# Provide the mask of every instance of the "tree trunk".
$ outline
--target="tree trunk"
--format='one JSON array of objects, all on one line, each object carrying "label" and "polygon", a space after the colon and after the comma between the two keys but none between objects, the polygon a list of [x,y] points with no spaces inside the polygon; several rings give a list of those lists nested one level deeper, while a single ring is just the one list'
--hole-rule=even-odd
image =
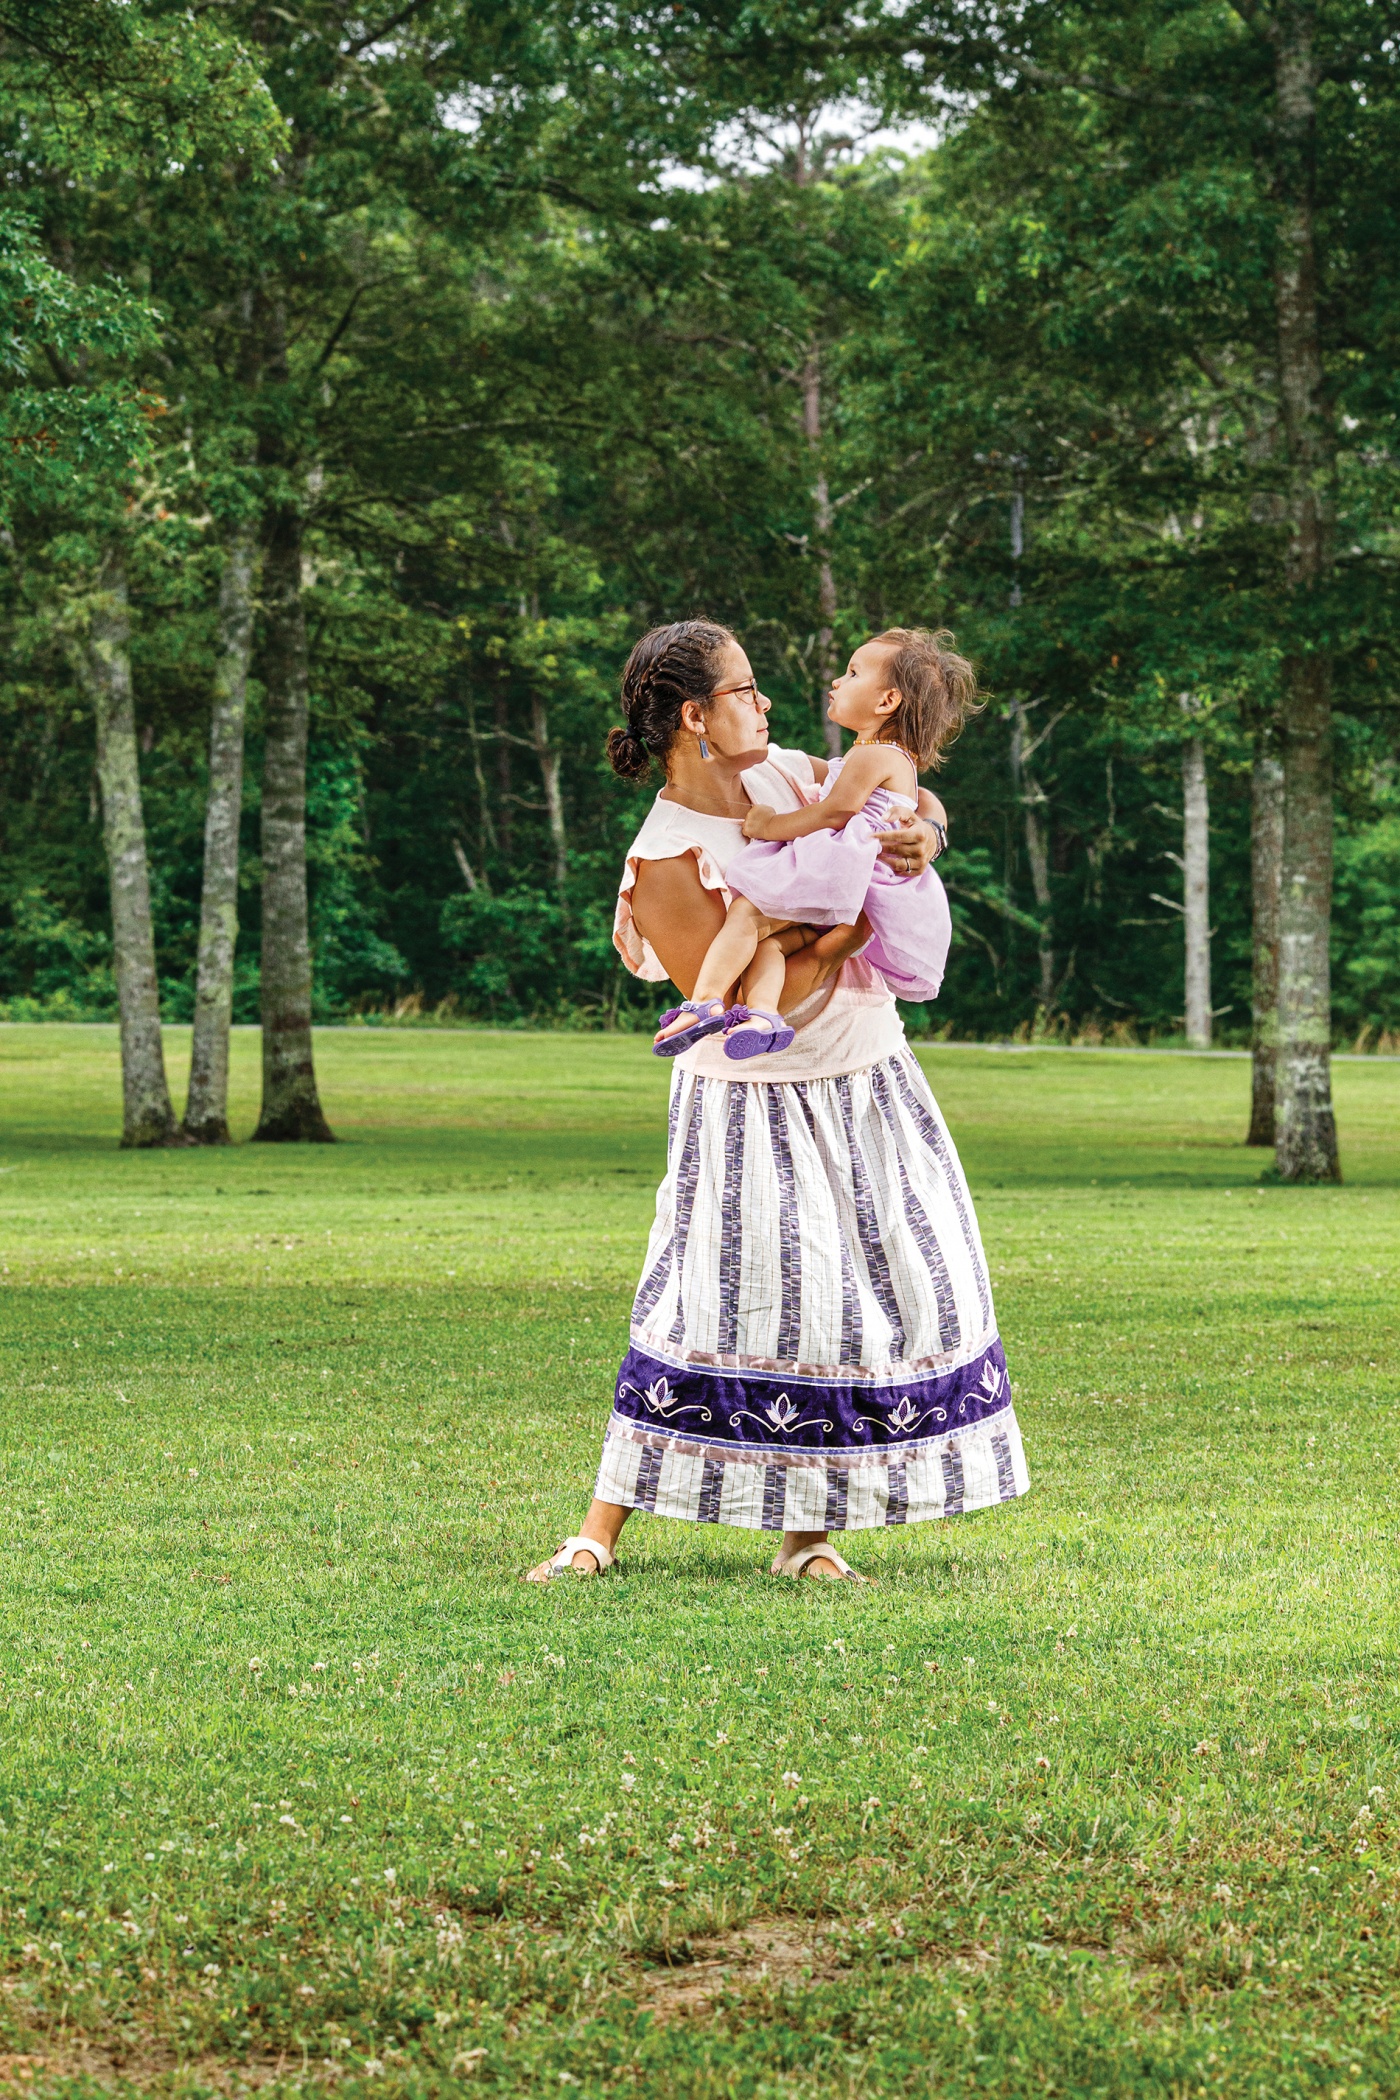
[{"label": "tree trunk", "polygon": [[301,585],[302,516],[293,506],[280,504],[267,517],[263,593],[266,615],[265,742],[261,828],[262,866],[261,1006],[263,1039],[263,1092],[255,1142],[334,1141],[319,1102],[314,1070],[311,1023],[311,980],[306,859],[306,762],[308,731],[308,675],[306,630]]},{"label": "tree trunk", "polygon": [[531,709],[532,744],[540,767],[546,810],[553,848],[555,881],[562,900],[565,893],[569,874],[566,826],[560,781],[560,754],[550,743],[548,716],[543,698],[538,693],[532,694]]},{"label": "tree trunk", "polygon": [[816,641],[816,669],[826,745],[829,757],[841,756],[841,727],[826,714],[826,697],[837,670],[834,633],[837,608],[837,598],[830,552],[830,539],[834,516],[827,477],[821,462],[822,419],[819,359],[815,347],[809,354],[803,370],[803,428],[816,469],[813,487],[813,542],[817,562],[819,623]]},{"label": "tree trunk", "polygon": [[1198,1049],[1210,1048],[1212,1029],[1209,894],[1209,802],[1204,742],[1199,736],[1187,739],[1182,746],[1184,922],[1185,938],[1185,1027],[1188,1046]]},{"label": "tree trunk", "polygon": [[[1296,638],[1284,662],[1281,737],[1284,772],[1284,813],[1280,916],[1276,1149],[1278,1173],[1285,1181],[1336,1181],[1340,1175],[1330,1081],[1330,925],[1332,862],[1331,657],[1324,645],[1313,648]],[[1287,457],[1288,579],[1295,618],[1331,573],[1336,441],[1322,385],[1315,250],[1316,62],[1313,46],[1314,8],[1292,0],[1276,16],[1277,185],[1279,228],[1275,283],[1282,418]]]},{"label": "tree trunk", "polygon": [[96,724],[96,756],[109,875],[115,973],[118,988],[123,1098],[122,1147],[155,1147],[180,1143],[164,1065],[145,832],[129,651],[128,592],[123,554],[114,548],[105,557],[98,578],[98,594],[78,651],[77,669],[92,705]]},{"label": "tree trunk", "polygon": [[483,861],[481,881],[484,892],[490,894],[490,884],[487,872],[487,859],[496,852],[496,831],[493,821],[482,761],[474,694],[468,689],[466,699],[468,734],[471,748],[474,776],[478,797],[478,809]]},{"label": "tree trunk", "polygon": [[1251,850],[1253,1001],[1251,1118],[1246,1143],[1250,1146],[1275,1146],[1275,1081],[1278,1011],[1280,879],[1282,854],[1284,774],[1271,724],[1257,730],[1251,778]]},{"label": "tree trunk", "polygon": [[254,553],[251,533],[236,534],[228,546],[220,593],[218,649],[211,714],[200,933],[189,1086],[183,1127],[188,1138],[203,1144],[228,1144],[227,1102],[234,959],[237,935],[237,897],[247,675],[251,642]]},{"label": "tree trunk", "polygon": [[508,861],[513,853],[513,792],[510,738],[511,733],[507,695],[502,691],[496,691],[493,704],[493,718],[496,735],[496,759],[498,799],[497,824],[501,851]]},{"label": "tree trunk", "polygon": [[1038,916],[1039,1008],[1042,1015],[1048,1017],[1056,995],[1056,964],[1049,870],[1049,828],[1046,819],[1048,800],[1041,785],[1028,773],[1028,758],[1035,747],[1029,736],[1025,706],[1020,700],[1009,703],[1011,732],[1010,761],[1014,788],[1023,809],[1027,855]]},{"label": "tree trunk", "polygon": [[1284,817],[1279,919],[1278,1022],[1279,1049],[1276,1112],[1276,1156],[1279,1175],[1287,1181],[1337,1181],[1341,1179],[1330,1084],[1331,1003],[1330,982],[1330,921],[1333,838],[1330,667],[1320,656],[1306,656],[1286,661],[1287,704],[1283,722]]}]

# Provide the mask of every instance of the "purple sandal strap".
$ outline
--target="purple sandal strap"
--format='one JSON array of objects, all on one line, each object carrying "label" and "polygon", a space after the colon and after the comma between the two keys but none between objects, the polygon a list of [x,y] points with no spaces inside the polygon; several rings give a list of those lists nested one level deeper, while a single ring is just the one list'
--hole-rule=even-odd
[{"label": "purple sandal strap", "polygon": [[[652,1053],[663,1058],[677,1055],[725,1027],[729,1018],[719,1000],[698,1002],[687,999],[662,1015],[657,1027],[664,1027],[683,1014],[692,1014],[697,1017],[689,1026],[678,1030],[661,1041],[653,1041]],[[722,1007],[717,1015],[711,1009],[717,1005]]]}]

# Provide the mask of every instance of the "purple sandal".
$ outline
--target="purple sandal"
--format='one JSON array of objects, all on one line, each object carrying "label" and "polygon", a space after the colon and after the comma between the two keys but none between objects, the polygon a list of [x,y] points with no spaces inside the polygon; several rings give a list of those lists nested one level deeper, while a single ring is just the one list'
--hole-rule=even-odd
[{"label": "purple sandal", "polygon": [[764,1009],[733,1008],[725,1033],[724,1052],[729,1059],[741,1060],[786,1049],[794,1041],[795,1031],[779,1014]]},{"label": "purple sandal", "polygon": [[733,1014],[746,1014],[746,1009],[736,1008],[726,1012],[720,999],[701,1002],[686,1000],[661,1015],[657,1025],[662,1029],[685,1012],[699,1016],[695,1022],[660,1041],[653,1041],[652,1053],[661,1057],[671,1057],[691,1048],[707,1037],[725,1028]]}]

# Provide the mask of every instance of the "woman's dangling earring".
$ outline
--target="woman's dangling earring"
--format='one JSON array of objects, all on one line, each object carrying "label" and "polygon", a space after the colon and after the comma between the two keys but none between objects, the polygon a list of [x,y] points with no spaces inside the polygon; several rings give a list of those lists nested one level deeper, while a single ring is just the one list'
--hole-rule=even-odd
[{"label": "woman's dangling earring", "polygon": [[708,760],[710,756],[708,744],[706,739],[703,735],[699,735],[698,740],[699,752],[702,759]]}]

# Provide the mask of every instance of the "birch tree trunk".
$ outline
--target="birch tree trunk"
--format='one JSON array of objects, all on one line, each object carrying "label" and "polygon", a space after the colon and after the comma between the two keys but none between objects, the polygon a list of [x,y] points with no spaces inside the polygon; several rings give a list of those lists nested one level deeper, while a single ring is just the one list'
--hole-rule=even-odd
[{"label": "birch tree trunk", "polygon": [[77,652],[77,669],[95,713],[97,766],[109,876],[115,972],[118,992],[123,1096],[123,1148],[162,1147],[180,1142],[164,1065],[144,821],[129,650],[129,611],[125,564],[120,549],[109,550],[99,573],[97,596]]},{"label": "birch tree trunk", "polygon": [[1283,829],[1283,767],[1277,751],[1274,731],[1271,726],[1257,730],[1251,777],[1252,988],[1252,1099],[1247,1145],[1273,1147],[1275,1143],[1275,1073],[1277,1052],[1280,888]]},{"label": "birch tree trunk", "polygon": [[262,1109],[254,1140],[267,1142],[334,1141],[322,1111],[315,1078],[311,1026],[311,976],[306,859],[306,764],[308,733],[308,662],[301,574],[302,520],[297,508],[282,502],[268,511],[262,588],[266,618],[265,738],[261,831],[262,865],[261,1001],[263,1065]]},{"label": "birch tree trunk", "polygon": [[218,645],[210,726],[208,798],[206,812],[200,929],[189,1085],[183,1127],[190,1140],[206,1144],[230,1143],[227,1116],[229,1047],[237,925],[237,895],[247,679],[252,631],[254,551],[251,533],[241,532],[230,541],[221,582]]},{"label": "birch tree trunk", "polygon": [[1278,1038],[1276,1110],[1276,1159],[1281,1178],[1289,1181],[1320,1182],[1341,1180],[1330,1081],[1331,1002],[1330,991],[1330,922],[1333,818],[1330,665],[1315,655],[1287,662],[1288,706],[1283,725],[1284,815],[1279,917]]},{"label": "birch tree trunk", "polygon": [[828,756],[841,756],[841,727],[825,714],[826,695],[837,671],[834,633],[837,608],[837,597],[830,551],[830,541],[834,514],[827,477],[821,461],[822,421],[820,367],[815,347],[809,354],[803,370],[803,410],[804,430],[815,467],[813,490],[813,542],[817,562],[819,623],[816,641],[816,668]]},{"label": "birch tree trunk", "polygon": [[1209,878],[1209,800],[1204,741],[1199,737],[1187,738],[1182,747],[1183,809],[1183,855],[1185,958],[1185,1029],[1188,1046],[1198,1049],[1210,1048],[1212,1032]]},{"label": "birch tree trunk", "polygon": [[[1330,1080],[1330,926],[1333,836],[1331,659],[1326,649],[1295,646],[1284,661],[1281,737],[1284,778],[1284,810],[1279,936],[1276,1160],[1284,1181],[1337,1181],[1340,1174]],[[1316,59],[1313,44],[1315,9],[1304,0],[1286,0],[1274,16],[1279,236],[1275,273],[1280,389],[1287,462],[1288,581],[1297,600],[1315,591],[1331,571],[1336,441],[1323,391],[1315,251]]]},{"label": "birch tree trunk", "polygon": [[569,870],[566,826],[560,781],[560,754],[550,743],[548,715],[543,698],[536,692],[531,699],[532,744],[540,767],[546,811],[553,846],[555,882],[562,900],[565,893]]}]

